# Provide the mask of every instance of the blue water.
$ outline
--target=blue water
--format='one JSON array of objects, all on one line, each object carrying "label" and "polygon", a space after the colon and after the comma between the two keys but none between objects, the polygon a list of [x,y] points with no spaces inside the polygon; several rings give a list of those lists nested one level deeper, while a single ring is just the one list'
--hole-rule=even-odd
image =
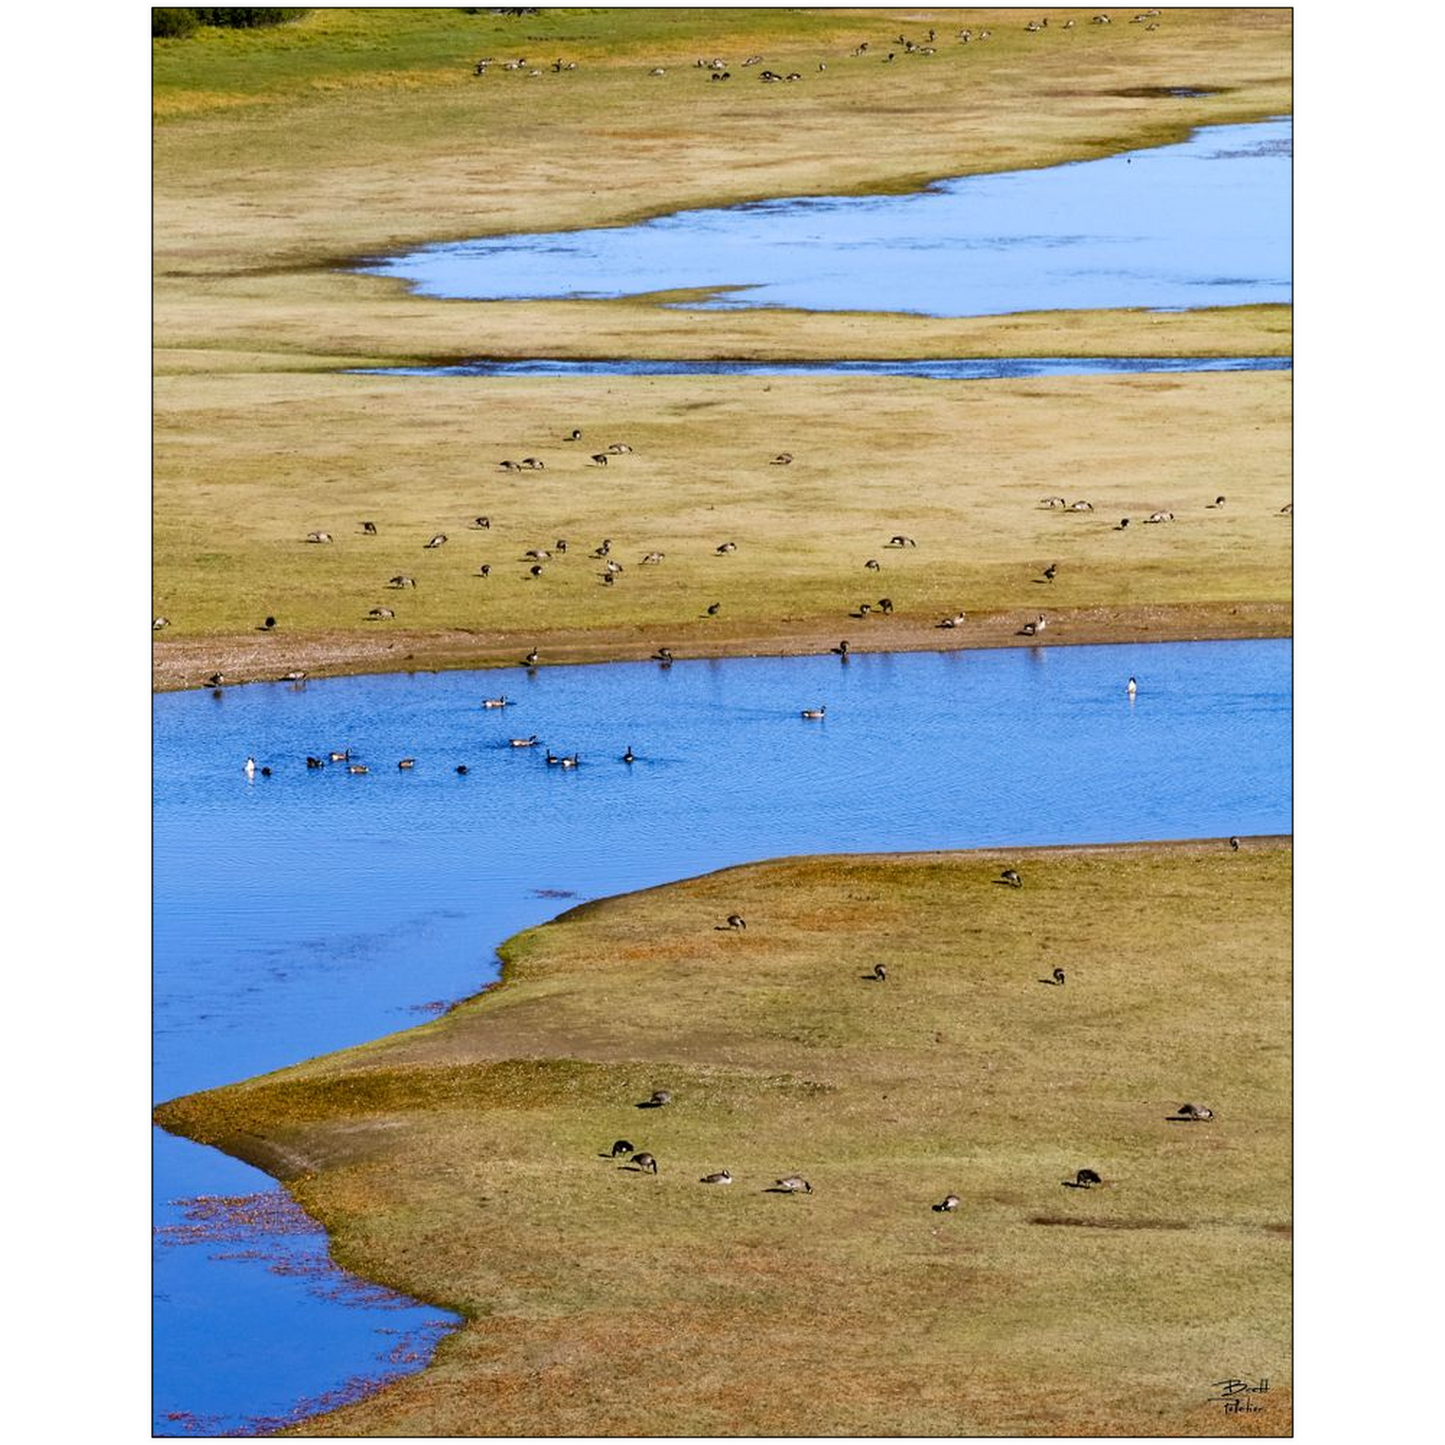
[{"label": "blue water", "polygon": [[518,361],[477,360],[455,365],[355,369],[357,374],[408,376],[662,376],[685,375],[803,376],[829,375],[914,377],[931,379],[974,380],[1104,374],[1291,370],[1290,357],[1109,357],[1077,358],[1013,357],[986,359],[953,359],[861,360],[797,362],[530,359]]},{"label": "blue water", "polygon": [[[154,700],[155,1082],[158,1099],[234,1080],[423,1021],[428,1004],[470,995],[494,976],[497,943],[577,902],[757,858],[809,852],[895,850],[1289,832],[1291,644],[1287,640],[764,659],[372,677],[161,695]],[[162,1234],[156,1260],[156,1431],[167,1434],[238,1428],[340,1386],[410,1330],[418,1360],[438,1333],[438,1310],[353,1299],[342,1310],[305,1270],[276,1273],[275,1257],[317,1241],[256,1238],[248,1250],[272,1259],[213,1259],[236,1248],[172,1243]],[[183,1141],[160,1136],[155,1162],[159,1225],[172,1229],[186,1217],[173,1198],[264,1191],[266,1176]],[[306,770],[304,756],[348,748],[373,771]],[[546,766],[546,747],[582,756],[574,773]],[[248,754],[275,772],[248,782],[241,767]],[[535,732],[543,746],[512,750],[506,739]],[[517,703],[483,711],[480,699],[503,691]],[[823,704],[825,721],[802,721],[799,711]],[[1140,681],[1135,703],[1123,691],[1130,674]]]},{"label": "blue water", "polygon": [[1291,300],[1292,121],[1283,116],[1262,123],[1200,128],[1186,142],[1057,167],[956,178],[909,195],[782,199],[729,208],[684,211],[628,227],[489,237],[437,245],[371,264],[370,273],[402,278],[424,296],[487,299],[624,296],[687,288],[729,288],[701,303],[709,307],[758,307],[912,312],[942,317],[1097,308],[1187,309]]}]

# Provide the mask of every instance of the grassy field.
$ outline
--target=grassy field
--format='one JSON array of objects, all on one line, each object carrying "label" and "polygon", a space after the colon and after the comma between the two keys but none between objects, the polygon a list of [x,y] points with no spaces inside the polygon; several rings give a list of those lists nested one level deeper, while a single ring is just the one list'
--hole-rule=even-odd
[{"label": "grassy field", "polygon": [[[395,282],[347,273],[343,260],[443,237],[624,222],[682,207],[776,195],[908,189],[940,175],[1044,165],[1182,137],[1193,124],[1254,118],[1289,109],[1290,12],[1172,10],[1160,27],[1088,25],[1088,11],[1055,11],[1050,32],[1028,36],[1017,12],[644,11],[559,10],[517,19],[442,10],[318,10],[297,25],[155,42],[156,415],[154,611],[171,622],[154,646],[157,686],[190,686],[219,668],[230,677],[498,662],[537,642],[554,658],[636,655],[669,638],[704,652],[809,649],[874,592],[901,604],[893,642],[922,646],[939,610],[995,614],[969,644],[1008,639],[1037,599],[1033,569],[1061,563],[1049,604],[1086,619],[1074,638],[1287,632],[1289,378],[1171,377],[988,385],[811,381],[387,382],[335,373],[341,366],[479,355],[825,357],[1047,354],[1285,354],[1291,346],[1287,306],[1183,314],[1067,313],[963,321],[867,314],[736,313],[700,319],[651,297],[616,302],[474,303],[417,300]],[[564,537],[589,549],[612,535],[630,571],[610,590],[574,555],[534,586],[521,582],[520,552]],[[799,86],[709,85],[692,60],[753,52],[806,74]],[[560,444],[575,424],[597,445],[627,439],[637,453],[600,474]],[[898,575],[865,576],[861,564],[897,530],[919,533],[919,552]],[[1092,522],[1035,515],[1032,503],[1053,492],[1084,493],[1101,509]],[[417,576],[384,640],[365,619],[397,572]],[[1180,514],[1175,526],[1114,535],[1103,520],[1161,508]],[[898,27],[921,44],[936,26],[937,55],[881,61]],[[497,469],[512,454],[543,456],[549,470],[517,479]],[[542,62],[539,77],[499,68],[513,54]],[[634,571],[645,550],[669,552],[654,577]],[[710,548],[736,536],[740,554],[717,567]],[[723,626],[699,629],[696,614],[721,601]],[[989,42],[958,43],[963,26],[994,29]],[[498,518],[490,536],[464,530],[482,512]],[[452,540],[434,555],[418,549],[438,529]],[[317,528],[337,536],[330,549],[301,542]],[[765,466],[782,449],[800,456],[788,470]],[[361,519],[377,521],[380,537],[358,543]],[[281,625],[260,643],[254,628],[269,614]],[[1214,92],[1198,99],[1161,93],[1188,85]],[[485,78],[471,74],[480,55],[498,58]],[[1230,511],[1200,510],[1222,492]]]},{"label": "grassy field", "polygon": [[[297,1430],[316,1434],[1288,1434],[1290,1421],[1290,844],[1249,838],[1237,854],[1218,842],[960,854],[813,858],[754,865],[583,906],[506,944],[504,982],[433,1023],[375,1043],[162,1107],[161,1123],[273,1171],[326,1227],[345,1266],[466,1316],[427,1371]],[[1262,1415],[1224,1417],[1210,1384],[1234,1374],[1271,1380]],[[617,1137],[657,1155],[656,1178],[601,1157]],[[1216,1109],[1208,1124],[1166,1122],[1185,1099]],[[796,1170],[815,1190],[796,1199],[764,1191]],[[1101,1174],[1101,1188],[1064,1187],[1081,1166]],[[634,1107],[660,1087],[676,1096],[663,1110]],[[725,1167],[737,1181],[719,1189],[696,1181]],[[950,1191],[963,1199],[955,1215],[930,1209]],[[1023,875],[1019,890],[995,882],[1006,865]],[[864,981],[876,960],[889,964],[887,983]],[[735,911],[748,920],[742,933],[718,928]]]}]

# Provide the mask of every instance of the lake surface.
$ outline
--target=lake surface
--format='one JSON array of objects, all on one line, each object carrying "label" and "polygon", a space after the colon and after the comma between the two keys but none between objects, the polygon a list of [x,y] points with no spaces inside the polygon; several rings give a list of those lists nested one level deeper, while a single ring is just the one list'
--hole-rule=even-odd
[{"label": "lake surface", "polygon": [[[495,977],[495,947],[509,935],[584,900],[750,860],[806,852],[906,850],[1290,832],[1291,642],[1284,640],[759,659],[383,676],[160,695],[154,699],[154,879],[155,1083],[157,1099],[231,1081],[417,1023]],[[359,1374],[418,1365],[446,1323],[441,1312],[358,1290],[324,1274],[315,1237],[265,1228],[278,1206],[256,1201],[252,1232],[186,1243],[196,1209],[167,1203],[201,1194],[264,1195],[269,1179],[208,1149],[157,1136],[156,1433],[209,1433],[282,1418],[301,1400],[325,1403]],[[348,748],[373,771],[306,770],[304,757]],[[582,756],[575,772],[546,766],[546,747]],[[241,768],[248,754],[275,772],[248,782]],[[507,738],[537,733],[544,746],[512,750]],[[508,709],[482,710],[482,696],[515,697]],[[825,721],[805,722],[799,710],[823,705]],[[1130,674],[1140,682],[1132,705],[1123,691]]]},{"label": "lake surface", "polygon": [[908,312],[937,316],[993,315],[1027,311],[1114,308],[1178,309],[1288,302],[1291,298],[1292,120],[1281,117],[1253,124],[1200,128],[1182,143],[1061,166],[946,180],[909,195],[781,199],[728,208],[683,211],[632,226],[490,237],[432,246],[365,267],[371,274],[402,278],[424,296],[481,299],[605,298],[702,287],[717,292],[696,305]]},{"label": "lake surface", "polygon": [[738,375],[745,376],[893,376],[954,380],[974,380],[1106,374],[1261,371],[1291,370],[1291,357],[1112,357],[1078,358],[1015,357],[988,359],[849,360],[800,362],[533,359],[516,361],[476,360],[454,365],[355,369],[357,375],[521,377]]}]

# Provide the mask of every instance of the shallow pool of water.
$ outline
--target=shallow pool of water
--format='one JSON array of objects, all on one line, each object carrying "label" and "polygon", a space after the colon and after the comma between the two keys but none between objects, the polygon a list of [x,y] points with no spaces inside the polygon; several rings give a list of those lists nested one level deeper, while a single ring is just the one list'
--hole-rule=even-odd
[{"label": "shallow pool of water", "polygon": [[480,359],[453,365],[356,369],[356,374],[410,376],[682,376],[707,375],[776,376],[894,376],[952,380],[980,380],[1074,375],[1291,370],[1290,357],[1109,357],[1077,358],[1017,357],[985,359],[844,360],[799,362],[704,360],[696,361],[535,359],[510,361]]},{"label": "shallow pool of water", "polygon": [[626,227],[491,237],[437,245],[369,265],[368,272],[405,279],[422,295],[482,299],[610,297],[695,288],[728,288],[701,305],[910,312],[940,316],[988,315],[1041,310],[1215,307],[1291,300],[1292,121],[1282,117],[1253,124],[1202,128],[1181,143],[1048,168],[949,179],[909,195],[782,199],[728,208],[685,211]]},{"label": "shallow pool of water", "polygon": [[[497,944],[583,899],[629,890],[749,860],[796,853],[951,848],[1289,832],[1291,643],[1264,641],[757,659],[369,677],[162,695],[154,700],[155,1085],[158,1099],[241,1078],[417,1023],[494,978]],[[345,1386],[387,1347],[397,1316],[321,1301],[261,1260],[208,1258],[215,1249],[162,1235],[156,1270],[157,1415],[164,1433],[184,1433],[193,1419],[239,1423]],[[156,1154],[157,1199],[261,1192],[265,1178],[208,1150],[167,1138]],[[372,771],[307,770],[304,758],[347,748]],[[405,1317],[414,1341],[434,1338],[435,1309]],[[547,747],[582,758],[575,772],[545,765]],[[160,1206],[161,1228],[186,1224],[185,1209]],[[274,772],[249,782],[241,768],[248,754]],[[536,733],[542,746],[513,750],[506,740]],[[480,699],[502,693],[516,704],[483,711]],[[803,721],[800,710],[822,706],[824,721]],[[1124,694],[1129,675],[1139,678],[1137,701]]]}]

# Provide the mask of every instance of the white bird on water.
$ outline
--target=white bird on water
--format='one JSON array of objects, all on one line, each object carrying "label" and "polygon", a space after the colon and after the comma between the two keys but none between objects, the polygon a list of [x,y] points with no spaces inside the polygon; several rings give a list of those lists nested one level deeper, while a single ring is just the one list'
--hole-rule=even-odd
[{"label": "white bird on water", "polygon": [[1138,688],[1137,681],[1132,675],[1128,681],[1126,689],[1128,696],[1131,700],[1135,698]]}]

